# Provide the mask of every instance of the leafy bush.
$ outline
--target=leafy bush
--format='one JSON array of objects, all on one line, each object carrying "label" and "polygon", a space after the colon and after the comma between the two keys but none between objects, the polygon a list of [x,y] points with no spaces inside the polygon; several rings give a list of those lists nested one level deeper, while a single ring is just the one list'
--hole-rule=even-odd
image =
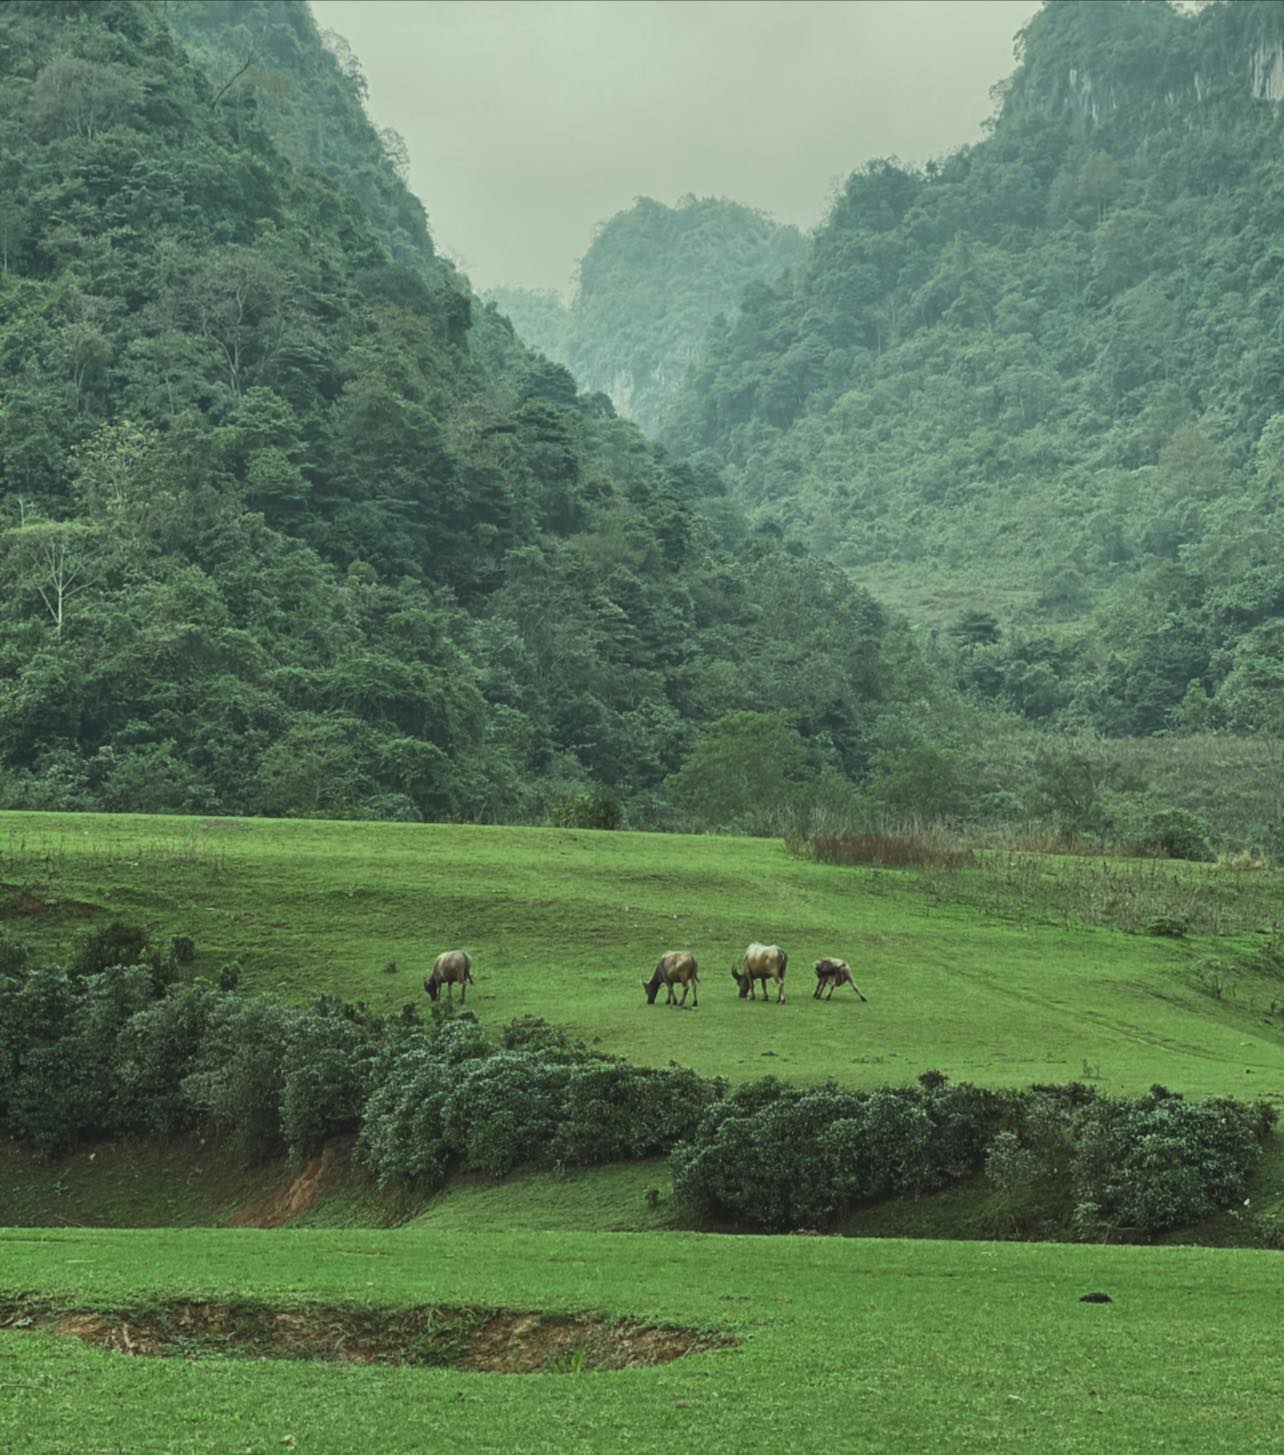
[{"label": "leafy bush", "polygon": [[1072,1177],[1076,1202],[1096,1223],[1152,1234],[1193,1223],[1243,1200],[1249,1176],[1261,1155],[1260,1140],[1275,1122],[1275,1112],[1264,1104],[1250,1105],[1220,1098],[1195,1105],[1157,1087],[1146,1097],[1133,1102],[1100,1097],[1076,1116]]},{"label": "leafy bush", "polygon": [[618,799],[604,787],[598,786],[588,791],[570,794],[556,801],[549,809],[548,821],[551,826],[585,829],[615,830],[621,827],[623,820],[623,809]]},{"label": "leafy bush", "polygon": [[552,1151],[555,1162],[582,1165],[658,1155],[692,1135],[725,1086],[678,1066],[661,1069],[637,1067],[618,1061],[576,1067],[566,1086],[565,1106]]},{"label": "leafy bush", "polygon": [[82,938],[70,963],[70,971],[76,975],[94,975],[114,966],[138,964],[142,962],[147,946],[147,934],[141,929],[116,920],[88,932]]},{"label": "leafy bush", "polygon": [[1163,858],[1206,862],[1213,858],[1208,841],[1209,827],[1206,821],[1197,815],[1185,810],[1172,808],[1153,813],[1147,821],[1143,841],[1150,851]]}]

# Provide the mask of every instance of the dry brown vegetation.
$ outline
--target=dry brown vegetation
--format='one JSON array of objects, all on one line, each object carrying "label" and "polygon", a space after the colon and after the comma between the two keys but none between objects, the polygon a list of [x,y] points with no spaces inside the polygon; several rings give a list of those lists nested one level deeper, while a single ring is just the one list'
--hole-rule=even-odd
[{"label": "dry brown vegetation", "polygon": [[1284,872],[1259,855],[1239,854],[1208,864],[1162,860],[1143,855],[1132,845],[1116,845],[1093,852],[1027,836],[998,845],[968,839],[941,827],[910,826],[893,830],[827,832],[787,839],[790,854],[825,864],[920,872],[902,882],[913,885],[929,904],[969,906],[990,917],[1116,928],[1135,933],[1232,935],[1263,932],[1278,936],[1284,928]]}]

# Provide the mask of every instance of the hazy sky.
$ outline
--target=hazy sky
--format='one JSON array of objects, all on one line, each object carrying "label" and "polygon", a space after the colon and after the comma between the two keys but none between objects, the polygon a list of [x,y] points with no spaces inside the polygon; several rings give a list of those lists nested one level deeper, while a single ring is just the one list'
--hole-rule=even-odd
[{"label": "hazy sky", "polygon": [[1037,0],[312,0],[319,25],[343,33],[365,66],[373,119],[404,134],[412,159],[411,185],[424,202],[437,246],[459,261],[479,288],[508,284],[566,288],[596,225],[644,194],[671,203],[685,193],[727,196],[806,227],[820,220],[834,184],[870,157],[893,155],[918,162],[975,139],[991,107],[988,88],[1011,71],[1013,35],[1038,8]]}]

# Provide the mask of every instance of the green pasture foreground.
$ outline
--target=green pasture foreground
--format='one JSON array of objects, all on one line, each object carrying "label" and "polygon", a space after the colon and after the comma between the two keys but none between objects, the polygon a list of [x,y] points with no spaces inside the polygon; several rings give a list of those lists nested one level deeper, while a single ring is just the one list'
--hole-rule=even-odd
[{"label": "green pasture foreground", "polygon": [[[192,973],[213,974],[228,961],[240,962],[243,987],[305,997],[323,991],[385,1007],[425,1002],[420,980],[438,949],[463,945],[474,955],[476,984],[467,1004],[491,1027],[532,1013],[568,1026],[598,1048],[648,1064],[676,1061],[739,1080],[770,1072],[798,1082],[828,1078],[859,1086],[906,1081],[932,1066],[953,1077],[997,1085],[1089,1077],[1112,1089],[1139,1091],[1157,1080],[1189,1094],[1276,1095],[1284,1070],[1281,1022],[1246,1000],[1212,995],[1200,969],[1209,954],[1246,947],[1208,940],[1168,941],[1106,929],[1076,929],[1026,909],[1022,923],[934,900],[917,873],[833,867],[792,859],[777,841],[515,828],[11,813],[0,815],[0,923],[54,953],[89,926],[114,916],[194,937],[199,953]],[[739,1001],[729,970],[751,939],[780,942],[790,953],[787,1006]],[[681,1011],[645,1005],[639,982],[668,948],[691,948],[703,965],[700,1009]],[[830,1003],[813,1002],[811,961],[827,953],[847,957],[870,1004],[844,990]]]},{"label": "green pasture foreground", "polygon": [[[231,1358],[185,1359],[128,1358],[49,1331],[0,1331],[0,1447],[16,1455],[302,1451],[319,1455],[459,1449],[515,1452],[692,1449],[734,1452],[866,1450],[1277,1451],[1284,1365],[1279,1339],[1284,1255],[1222,1251],[664,1235],[523,1233],[483,1237],[410,1229],[391,1232],[74,1231],[0,1234],[0,1293],[53,1296],[74,1307],[138,1307],[149,1300],[236,1295],[275,1303],[464,1304],[521,1311],[585,1311],[729,1332],[739,1345],[693,1355],[666,1366],[613,1373],[512,1375]],[[1111,1305],[1082,1304],[1081,1294],[1107,1291]]]}]

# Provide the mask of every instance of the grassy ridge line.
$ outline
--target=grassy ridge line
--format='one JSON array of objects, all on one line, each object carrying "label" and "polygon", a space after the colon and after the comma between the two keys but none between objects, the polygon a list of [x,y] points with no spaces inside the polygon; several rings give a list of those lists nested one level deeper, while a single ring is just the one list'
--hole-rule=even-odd
[{"label": "grassy ridge line", "polygon": [[[0,1444],[19,1455],[165,1450],[171,1454],[278,1449],[286,1436],[318,1455],[368,1449],[387,1455],[445,1447],[511,1451],[649,1450],[695,1444],[709,1451],[908,1450],[944,1443],[949,1449],[1255,1451],[1277,1448],[1277,1399],[1284,1366],[1274,1327],[1282,1256],[1208,1251],[669,1236],[529,1233],[473,1239],[423,1232],[189,1232],[0,1234],[0,1292],[35,1291],[92,1304],[234,1294],[279,1302],[470,1303],[514,1309],[582,1310],[731,1330],[743,1343],[659,1368],[582,1376],[513,1377],[249,1360],[145,1360],[98,1352],[53,1334],[0,1333],[6,1398],[0,1402]],[[1111,1306],[1082,1305],[1078,1296],[1100,1288],[1112,1294]]]},{"label": "grassy ridge line", "polygon": [[[244,965],[243,986],[302,998],[323,991],[385,1007],[423,1000],[420,978],[438,949],[461,944],[475,954],[477,986],[468,1004],[490,1025],[532,1013],[567,1025],[597,1048],[653,1065],[676,1059],[705,1073],[744,1079],[771,1071],[799,1083],[832,1077],[856,1087],[904,1081],[933,1065],[955,1078],[1006,1086],[1095,1074],[1111,1090],[1137,1092],[1158,1080],[1190,1094],[1264,1095],[1279,1091],[1284,1062],[1280,1031],[1246,1006],[1201,992],[1195,973],[1200,953],[1226,944],[1174,944],[1111,931],[997,922],[964,905],[933,906],[914,873],[837,868],[793,860],[776,841],[512,828],[8,813],[0,816],[0,881],[31,890],[49,909],[7,921],[52,954],[95,917],[111,914],[195,936],[200,953],[194,973],[211,973],[231,959]],[[731,961],[751,938],[779,941],[791,954],[787,1007],[739,1002],[728,972]],[[664,949],[691,947],[703,965],[702,1004],[697,1013],[645,1007],[638,982]],[[813,1004],[810,961],[829,952],[847,957],[871,1003]]]}]

